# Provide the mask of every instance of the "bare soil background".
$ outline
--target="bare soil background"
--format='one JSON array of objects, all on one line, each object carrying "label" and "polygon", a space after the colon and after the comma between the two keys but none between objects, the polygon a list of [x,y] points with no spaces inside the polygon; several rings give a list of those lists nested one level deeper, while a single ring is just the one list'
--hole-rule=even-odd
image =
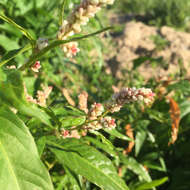
[{"label": "bare soil background", "polygon": [[[179,72],[180,68],[179,63],[187,70],[187,76],[190,76],[190,34],[185,32],[178,31],[172,28],[165,26],[159,28],[152,26],[148,26],[141,22],[127,21],[125,24],[124,31],[122,34],[114,37],[116,45],[112,48],[115,49],[107,55],[108,64],[111,71],[113,75],[119,78],[123,77],[122,70],[127,68],[128,69],[132,69],[133,65],[133,60],[143,56],[149,57],[162,60],[162,61],[155,66],[152,63],[152,61],[145,61],[145,63],[138,67],[139,73],[146,78],[155,77],[162,77],[174,74],[174,73]],[[112,22],[118,22],[118,18],[111,18]]]}]

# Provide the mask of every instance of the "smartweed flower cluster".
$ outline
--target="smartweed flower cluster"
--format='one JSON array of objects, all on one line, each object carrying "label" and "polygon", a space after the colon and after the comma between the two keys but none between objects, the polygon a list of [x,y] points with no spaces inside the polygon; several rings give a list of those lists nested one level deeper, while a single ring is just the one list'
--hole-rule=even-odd
[{"label": "smartweed flower cluster", "polygon": [[142,101],[146,104],[150,104],[153,100],[153,98],[155,95],[152,91],[151,89],[147,88],[141,88],[137,89],[134,87],[132,88],[123,88],[118,92],[114,93],[112,97],[105,105],[108,110],[112,113],[120,111],[121,108],[124,104],[129,103],[135,102],[138,101]]},{"label": "smartweed flower cluster", "polygon": [[[114,0],[83,0],[80,5],[78,5],[68,17],[68,19],[63,21],[63,22],[62,26],[61,26],[57,36],[59,40],[65,40],[69,37],[73,36],[73,35],[81,32],[81,26],[82,26],[86,25],[89,21],[90,18],[94,17],[97,12],[101,10],[102,7],[107,5],[109,4],[113,4],[114,2]],[[67,57],[71,57],[76,55],[80,50],[78,47],[78,43],[76,42],[71,42],[61,46]]]}]

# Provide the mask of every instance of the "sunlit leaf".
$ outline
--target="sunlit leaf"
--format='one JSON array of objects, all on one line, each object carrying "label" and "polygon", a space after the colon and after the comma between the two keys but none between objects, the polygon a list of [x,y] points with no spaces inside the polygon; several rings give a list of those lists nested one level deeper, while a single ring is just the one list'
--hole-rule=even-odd
[{"label": "sunlit leaf", "polygon": [[0,156],[1,154],[0,161],[0,189],[13,190],[39,189],[46,190],[53,190],[53,188],[48,172],[40,160],[36,146],[34,141],[30,133],[27,128],[21,120],[14,114],[10,111],[4,107],[0,107],[0,125],[1,123],[0,132]]},{"label": "sunlit leaf", "polygon": [[87,145],[80,142],[80,140],[72,139],[67,139],[63,140],[57,141],[52,141],[52,140],[48,142],[50,150],[55,154],[59,161],[61,163],[66,166],[74,172],[83,176],[93,183],[94,183],[100,187],[105,190],[128,190],[127,186],[125,184],[122,180],[118,175],[116,170],[109,159],[92,147]]},{"label": "sunlit leaf", "polygon": [[133,141],[134,140],[130,138],[125,135],[124,135],[115,129],[110,130],[106,129],[104,129],[104,131],[113,136],[117,138],[129,141]]}]

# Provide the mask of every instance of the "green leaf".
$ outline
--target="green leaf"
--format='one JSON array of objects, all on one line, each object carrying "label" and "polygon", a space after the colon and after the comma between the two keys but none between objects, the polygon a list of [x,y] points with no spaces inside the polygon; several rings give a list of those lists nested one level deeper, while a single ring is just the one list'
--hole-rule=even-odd
[{"label": "green leaf", "polygon": [[163,58],[162,57],[156,58],[149,57],[145,56],[141,56],[143,57],[140,57],[136,59],[133,60],[133,69],[135,69],[142,65],[144,63],[148,61],[149,62],[161,63],[163,60]]},{"label": "green leaf", "polygon": [[91,131],[89,132],[95,135],[101,139],[102,141],[102,143],[106,144],[110,147],[109,148],[113,150],[114,148],[113,144],[103,135],[99,132],[97,131]]},{"label": "green leaf", "polygon": [[70,105],[69,105],[65,107],[71,110],[75,113],[79,115],[86,115],[84,114],[86,113],[81,110],[77,108]]},{"label": "green leaf", "polygon": [[0,18],[6,22],[12,25],[22,32],[30,41],[33,46],[35,43],[35,41],[28,31],[24,28],[17,24],[12,20],[6,16],[4,15],[0,15]]},{"label": "green leaf", "polygon": [[44,136],[40,137],[36,142],[37,148],[40,156],[41,156],[44,150],[46,143],[46,137]]},{"label": "green leaf", "polygon": [[137,125],[138,129],[137,134],[136,132],[135,143],[135,156],[137,157],[145,140],[147,135],[147,126],[149,125],[150,121],[148,120],[142,120],[138,121],[136,125]]},{"label": "green leaf", "polygon": [[121,153],[119,153],[119,155],[121,162],[127,166],[127,168],[134,172],[134,173],[138,175],[143,179],[148,182],[151,182],[152,181],[150,176],[149,174],[143,166],[143,165],[137,162],[134,158],[127,156],[125,156]]},{"label": "green leaf", "polygon": [[80,110],[79,111],[76,107],[74,110],[72,106],[63,106],[65,107],[61,106],[63,107],[53,107],[52,110],[55,114],[55,115],[59,115],[60,117],[63,116],[61,117],[66,116],[85,116],[86,114]]},{"label": "green leaf", "polygon": [[0,24],[0,29],[1,31],[5,31],[5,32],[10,34],[12,36],[13,35],[19,38],[23,37],[21,36],[23,35],[19,32],[21,31],[15,30],[15,28],[13,26],[5,22],[6,23]]},{"label": "green leaf", "polygon": [[64,167],[65,170],[68,177],[68,179],[70,183],[69,184],[69,188],[73,190],[81,190],[81,188],[77,179],[76,175],[66,167]]},{"label": "green leaf", "polygon": [[129,141],[133,141],[134,140],[130,138],[125,135],[124,135],[116,130],[117,129],[108,130],[110,129],[104,129],[104,131],[115,137],[117,137],[117,138]]},{"label": "green leaf", "polygon": [[[0,68],[2,66],[14,58],[18,55],[24,53],[26,51],[30,50],[31,49],[31,45],[27,45],[23,48],[19,48],[19,49],[12,50],[5,54],[0,61]],[[12,45],[11,48],[13,48]]]},{"label": "green leaf", "polygon": [[135,142],[135,156],[139,156],[138,155],[144,142],[146,138],[147,134],[145,130],[140,130],[136,133]]},{"label": "green leaf", "polygon": [[47,1],[48,0],[35,0],[36,6],[37,8],[41,8]]},{"label": "green leaf", "polygon": [[179,104],[180,112],[180,117],[181,119],[185,116],[190,113],[190,101],[186,100],[187,101],[184,101]]},{"label": "green leaf", "polygon": [[66,116],[68,117],[64,117],[60,122],[61,122],[63,127],[66,128],[74,126],[78,126],[83,124],[85,122],[86,118],[85,116],[76,117],[72,116]]},{"label": "green leaf", "polygon": [[94,145],[98,148],[101,149],[113,157],[118,157],[117,153],[112,149],[114,148],[109,148],[111,147],[107,144],[103,143],[100,141],[94,138],[87,136],[82,138],[85,140],[86,140]]},{"label": "green leaf", "polygon": [[0,83],[2,81],[6,81],[7,77],[6,79],[6,75],[0,67]]},{"label": "green leaf", "polygon": [[0,44],[5,50],[9,51],[13,49],[17,49],[20,48],[17,41],[13,40],[12,40],[4,35],[0,35]]},{"label": "green leaf", "polygon": [[168,182],[168,177],[166,177],[156,180],[154,180],[151,182],[146,183],[142,184],[137,187],[136,186],[136,190],[148,190],[152,188],[156,187],[166,182],[167,180]]},{"label": "green leaf", "polygon": [[128,188],[122,180],[118,175],[116,170],[112,164],[112,162],[106,157],[94,148],[88,145],[84,144],[79,140],[75,139],[64,139],[57,141],[56,141],[52,139],[47,142],[51,151],[55,154],[59,161],[61,163],[77,174],[84,176],[86,178],[93,183],[94,183],[104,190],[128,190]]},{"label": "green leaf", "polygon": [[42,163],[39,157],[37,149],[34,142],[33,138],[27,128],[21,120],[14,114],[10,111],[4,107],[0,107],[0,125],[1,123],[0,132],[0,189],[13,190],[39,189],[44,190],[54,190],[48,172]]},{"label": "green leaf", "polygon": [[133,69],[135,69],[145,62],[151,59],[152,58],[148,57],[144,56],[145,57],[140,57],[136,59],[133,60]]}]

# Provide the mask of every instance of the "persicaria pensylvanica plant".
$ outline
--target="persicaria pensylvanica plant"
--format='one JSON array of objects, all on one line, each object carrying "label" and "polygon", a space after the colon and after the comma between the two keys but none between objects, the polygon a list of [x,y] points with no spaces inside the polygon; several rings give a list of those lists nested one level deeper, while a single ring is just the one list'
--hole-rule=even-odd
[{"label": "persicaria pensylvanica plant", "polygon": [[[65,138],[69,137],[73,137],[80,138],[79,131],[82,131],[82,136],[86,135],[86,131],[94,131],[102,129],[115,129],[116,125],[115,119],[110,116],[107,116],[107,114],[117,112],[122,108],[124,104],[140,101],[150,105],[153,100],[154,94],[151,89],[143,88],[136,89],[135,87],[131,88],[123,88],[118,92],[114,93],[110,99],[110,100],[105,103],[93,103],[88,111],[87,101],[88,95],[85,91],[79,95],[79,109],[83,110],[86,114],[86,121],[79,129],[75,126],[72,127],[70,131],[63,128],[60,129],[60,134]],[[60,40],[66,40],[76,34],[81,32],[81,27],[87,24],[90,18],[94,17],[97,12],[101,10],[102,7],[113,4],[115,0],[82,0],[80,4],[74,8],[71,14],[69,15],[67,20],[63,20],[62,24],[58,32],[57,37]],[[46,105],[46,100],[51,92],[53,87],[46,87],[42,86],[43,91],[37,91],[37,99],[34,98],[28,94],[25,87],[25,95],[28,101],[39,105],[45,107]],[[69,58],[75,56],[79,52],[78,43],[74,41],[60,45],[65,54],[65,56]],[[48,46],[48,40],[44,38],[39,38],[37,41],[36,51],[42,50]],[[38,72],[41,67],[40,61],[36,61],[31,67],[31,71]]]}]

